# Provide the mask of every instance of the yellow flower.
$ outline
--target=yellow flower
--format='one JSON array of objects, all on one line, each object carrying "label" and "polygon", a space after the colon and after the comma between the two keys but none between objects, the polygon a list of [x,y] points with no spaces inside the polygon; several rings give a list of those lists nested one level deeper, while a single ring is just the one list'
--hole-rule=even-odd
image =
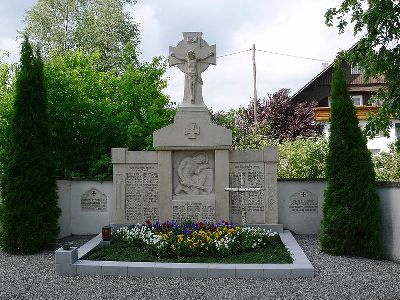
[{"label": "yellow flower", "polygon": [[178,237],[177,241],[178,239],[178,242],[182,242],[183,240],[183,236],[185,235],[182,234],[180,234],[176,237]]}]

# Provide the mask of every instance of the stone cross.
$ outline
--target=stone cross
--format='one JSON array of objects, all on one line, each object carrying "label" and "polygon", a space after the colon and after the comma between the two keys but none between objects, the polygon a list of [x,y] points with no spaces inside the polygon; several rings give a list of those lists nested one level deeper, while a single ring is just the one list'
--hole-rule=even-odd
[{"label": "stone cross", "polygon": [[205,71],[210,64],[216,64],[216,45],[209,46],[202,38],[202,32],[184,32],[183,35],[184,39],[175,47],[169,47],[169,65],[173,66],[177,65],[180,70],[185,73],[185,83],[183,104],[187,106],[200,105],[204,105],[202,94],[202,84],[201,73]]},{"label": "stone cross", "polygon": [[196,134],[199,135],[200,135],[200,129],[197,125],[196,123],[191,123],[188,128],[185,128],[185,135],[187,135],[189,139],[196,139]]},{"label": "stone cross", "polygon": [[245,201],[245,193],[248,192],[260,191],[264,189],[260,188],[248,188],[244,187],[244,174],[242,173],[240,173],[240,187],[235,187],[237,188],[231,187],[225,187],[225,191],[232,192],[239,192],[241,195],[241,210],[242,224],[244,227],[247,223],[246,218],[247,210],[246,212]]}]

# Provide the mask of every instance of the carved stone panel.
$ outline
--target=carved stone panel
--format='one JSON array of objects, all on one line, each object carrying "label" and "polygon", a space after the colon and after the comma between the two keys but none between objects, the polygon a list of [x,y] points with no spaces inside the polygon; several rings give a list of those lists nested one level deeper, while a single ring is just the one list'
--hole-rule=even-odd
[{"label": "carved stone panel", "polygon": [[318,196],[311,192],[307,190],[301,190],[296,193],[290,196],[289,205],[289,211],[290,213],[299,214],[301,213],[306,214],[317,214],[318,212]]},{"label": "carved stone panel", "polygon": [[[244,196],[246,215],[246,220],[248,224],[265,223],[265,213],[266,209],[265,190],[260,191],[246,192],[244,194],[237,192],[230,192],[230,205],[231,221],[235,223],[241,223],[241,211],[242,195]],[[230,187],[241,187],[241,175],[242,173],[244,186],[246,188],[265,188],[264,167],[263,163],[247,163],[230,163]]]},{"label": "carved stone panel", "polygon": [[187,200],[172,200],[173,208],[173,220],[180,222],[187,220],[191,220],[194,222],[215,222],[215,200],[214,198],[198,196],[194,196],[192,197],[188,197]]},{"label": "carved stone panel", "polygon": [[107,211],[107,197],[105,194],[93,187],[91,188],[81,195],[81,210],[84,211]]},{"label": "carved stone panel", "polygon": [[155,221],[159,220],[158,186],[159,177],[158,176],[158,168],[157,164],[133,164],[127,165],[126,182],[126,189],[125,193],[126,197],[125,213],[127,222],[132,223],[143,223],[147,220]]},{"label": "carved stone panel", "polygon": [[173,155],[173,195],[209,195],[214,193],[214,153],[211,151],[202,151],[198,152],[192,151],[176,151]]}]

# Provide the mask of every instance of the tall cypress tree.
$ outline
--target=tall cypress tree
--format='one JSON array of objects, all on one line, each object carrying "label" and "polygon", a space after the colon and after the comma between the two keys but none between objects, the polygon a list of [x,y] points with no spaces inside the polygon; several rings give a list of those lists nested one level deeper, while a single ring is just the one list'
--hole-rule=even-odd
[{"label": "tall cypress tree", "polygon": [[380,200],[376,191],[374,170],[370,152],[366,145],[367,141],[359,126],[356,112],[349,93],[343,66],[342,59],[338,58],[335,63],[331,92],[331,106],[329,148],[326,164],[326,174],[328,185],[324,195],[322,230],[320,238],[322,251],[336,255],[353,255],[374,258],[381,258],[383,253],[381,235],[382,230],[379,205]]},{"label": "tall cypress tree", "polygon": [[8,161],[2,182],[4,203],[3,226],[3,246],[6,251],[12,253],[35,253],[46,247],[47,244],[56,238],[59,230],[57,222],[60,215],[60,210],[57,205],[57,189],[55,173],[55,166],[51,157],[50,142],[47,108],[47,99],[43,74],[43,63],[38,52],[35,56],[27,36],[22,43],[20,68],[17,74],[15,91],[14,114],[12,122],[12,130],[8,152]]}]

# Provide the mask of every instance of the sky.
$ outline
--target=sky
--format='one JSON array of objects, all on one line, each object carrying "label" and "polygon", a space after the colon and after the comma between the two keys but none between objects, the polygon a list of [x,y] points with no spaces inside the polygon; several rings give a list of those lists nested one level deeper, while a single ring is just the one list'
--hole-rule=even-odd
[{"label": "sky", "polygon": [[[203,38],[210,45],[216,44],[217,66],[212,65],[202,74],[203,84],[203,96],[205,104],[216,111],[247,106],[253,98],[253,75],[252,52],[248,51],[233,55],[225,55],[251,49],[254,42],[256,50],[263,50],[256,52],[257,86],[258,98],[262,99],[282,88],[289,88],[292,95],[322,71],[322,61],[297,58],[288,55],[306,57],[332,62],[338,51],[351,47],[356,41],[351,31],[339,35],[337,29],[325,26],[324,13],[327,8],[338,6],[341,0],[326,0],[322,1],[308,0],[192,0],[138,0],[137,4],[127,9],[136,22],[140,24],[141,36],[140,50],[141,60],[147,61],[156,56],[168,56],[169,46],[176,46],[182,38],[182,32],[190,31],[203,32]],[[18,30],[23,30],[25,11],[34,5],[38,0],[0,0],[0,49],[11,54],[6,60],[10,62],[18,61],[20,41],[16,39]],[[183,97],[184,75],[177,67],[167,68],[168,87],[164,90],[174,102],[180,103]],[[286,55],[272,54],[267,52],[281,53]]]}]

